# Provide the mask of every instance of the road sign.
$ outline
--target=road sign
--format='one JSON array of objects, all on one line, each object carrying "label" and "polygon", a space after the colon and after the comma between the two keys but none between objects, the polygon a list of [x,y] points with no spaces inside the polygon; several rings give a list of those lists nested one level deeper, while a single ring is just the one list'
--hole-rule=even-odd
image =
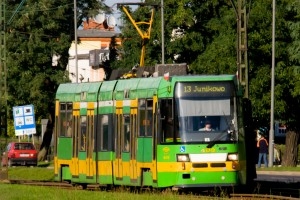
[{"label": "road sign", "polygon": [[18,136],[35,134],[36,132],[36,128],[34,112],[34,106],[32,105],[26,105],[24,106],[19,106],[13,107],[14,124],[15,130],[15,135]]}]

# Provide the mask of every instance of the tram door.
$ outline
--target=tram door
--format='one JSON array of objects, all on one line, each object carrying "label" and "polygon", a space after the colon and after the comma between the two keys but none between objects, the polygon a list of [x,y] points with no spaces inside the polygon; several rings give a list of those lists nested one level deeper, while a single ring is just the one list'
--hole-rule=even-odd
[{"label": "tram door", "polygon": [[130,178],[132,181],[136,181],[138,175],[136,155],[137,155],[137,131],[138,133],[137,118],[138,109],[137,107],[138,101],[136,100],[132,100],[130,112],[130,133],[126,135],[128,137],[128,141],[129,142],[125,141],[127,146],[129,146],[128,150],[130,154],[130,165],[129,163],[130,171]]},{"label": "tram door", "polygon": [[153,136],[153,99],[140,99],[139,102],[139,135],[140,141],[139,148],[139,152],[136,152],[140,155],[139,157],[141,158],[140,162],[152,162],[152,158]]},{"label": "tram door", "polygon": [[118,105],[116,109],[117,115],[117,126],[116,149],[116,158],[114,162],[114,173],[116,176],[116,180],[123,180],[123,177],[130,177],[131,179],[135,178],[136,180],[136,164],[135,160],[132,160],[131,153],[132,151],[133,153],[133,138],[132,140],[133,134],[133,129],[132,120],[133,120],[132,116],[129,112],[129,108],[128,107],[125,109],[120,106],[119,108]]},{"label": "tram door", "polygon": [[[140,167],[141,168],[139,172],[140,173],[139,176],[143,176],[144,172],[150,171],[154,174],[152,174],[154,180],[156,177],[156,166],[153,165],[153,161],[155,160],[154,152],[155,146],[154,128],[155,120],[153,108],[154,103],[154,99],[139,99],[138,110],[138,135],[136,157]],[[146,184],[142,178],[142,185]]]},{"label": "tram door", "polygon": [[122,169],[123,168],[122,165],[121,155],[122,151],[121,146],[121,139],[122,121],[123,118],[122,113],[122,107],[120,106],[118,106],[118,102],[117,101],[116,116],[116,136],[115,145],[116,157],[114,162],[113,165],[114,174],[116,178],[116,180],[121,180],[123,176]]},{"label": "tram door", "polygon": [[94,134],[94,110],[90,109],[88,109],[87,118],[87,139],[88,137],[87,144],[87,176],[92,177],[95,173],[94,168],[95,170],[94,164],[96,163],[93,161],[94,143],[95,139]]},{"label": "tram door", "polygon": [[72,137],[73,137],[73,150],[72,155],[73,153],[73,159],[72,166],[74,166],[73,172],[74,170],[74,173],[72,174],[78,176],[79,172],[78,159],[78,146],[79,142],[78,141],[79,123],[79,113],[80,113],[79,109],[74,109],[74,121],[72,126],[74,129]]},{"label": "tram door", "polygon": [[84,174],[88,177],[92,177],[94,172],[93,162],[92,157],[94,149],[94,119],[94,110],[88,109],[87,111],[87,115],[81,115],[79,121],[79,126],[78,143],[79,141],[78,147],[79,163],[78,161],[79,167],[78,165],[79,170],[79,174]]},{"label": "tram door", "polygon": [[86,174],[86,160],[87,142],[87,129],[86,131],[87,123],[87,116],[85,115],[80,115],[79,118],[79,124],[78,141],[78,164],[79,174]]},{"label": "tram door", "polygon": [[120,136],[121,142],[121,163],[122,161],[120,168],[121,168],[123,177],[126,176],[130,176],[130,167],[133,167],[131,166],[130,165],[130,142],[131,130],[130,119],[130,115],[128,114],[123,114],[121,122],[121,138]]}]

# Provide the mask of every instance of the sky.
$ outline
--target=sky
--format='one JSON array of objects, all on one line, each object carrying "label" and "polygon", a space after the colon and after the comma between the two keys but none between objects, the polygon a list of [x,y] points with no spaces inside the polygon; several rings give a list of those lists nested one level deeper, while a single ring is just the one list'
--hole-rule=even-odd
[{"label": "sky", "polygon": [[114,16],[116,21],[117,28],[116,26],[116,31],[119,31],[118,26],[121,26],[122,24],[120,20],[119,21],[120,13],[123,11],[117,9],[117,5],[115,4],[120,3],[139,3],[144,1],[141,0],[105,0],[104,2],[106,5],[111,7],[111,5],[114,12]]},{"label": "sky", "polygon": [[105,0],[105,4],[109,6],[111,6],[117,3],[123,3],[134,2],[138,2],[138,3],[142,1],[140,0]]}]

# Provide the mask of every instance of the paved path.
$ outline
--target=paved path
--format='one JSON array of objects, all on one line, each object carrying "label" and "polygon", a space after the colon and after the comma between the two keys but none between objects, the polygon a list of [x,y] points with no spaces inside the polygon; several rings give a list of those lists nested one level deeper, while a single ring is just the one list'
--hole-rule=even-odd
[{"label": "paved path", "polygon": [[263,170],[256,171],[257,173],[257,175],[275,175],[290,176],[300,176],[300,171],[263,171]]},{"label": "paved path", "polygon": [[257,171],[257,176],[256,180],[259,181],[275,182],[290,183],[300,183],[300,171]]}]

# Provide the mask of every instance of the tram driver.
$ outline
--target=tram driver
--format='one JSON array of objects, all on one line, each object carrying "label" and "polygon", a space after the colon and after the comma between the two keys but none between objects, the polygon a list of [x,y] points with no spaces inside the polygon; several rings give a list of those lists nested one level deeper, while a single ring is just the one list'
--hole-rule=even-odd
[{"label": "tram driver", "polygon": [[211,126],[211,122],[210,121],[206,121],[205,124],[205,126],[204,127],[199,129],[199,131],[214,131],[214,130]]}]

